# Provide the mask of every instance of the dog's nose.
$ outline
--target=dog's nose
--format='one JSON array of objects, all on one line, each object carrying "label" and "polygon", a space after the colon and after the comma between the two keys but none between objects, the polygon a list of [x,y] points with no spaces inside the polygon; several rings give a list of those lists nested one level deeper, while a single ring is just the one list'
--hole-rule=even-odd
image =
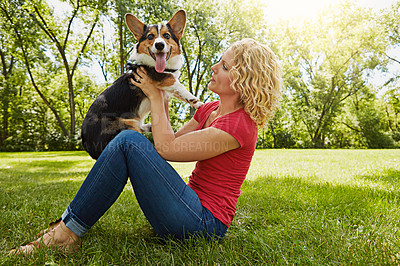
[{"label": "dog's nose", "polygon": [[158,50],[163,50],[165,46],[165,44],[161,42],[159,42],[155,44],[155,48]]}]

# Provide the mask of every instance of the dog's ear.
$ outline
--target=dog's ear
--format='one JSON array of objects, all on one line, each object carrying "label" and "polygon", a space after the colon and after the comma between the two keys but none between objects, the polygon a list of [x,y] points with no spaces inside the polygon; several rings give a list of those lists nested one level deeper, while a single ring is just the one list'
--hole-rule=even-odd
[{"label": "dog's ear", "polygon": [[125,21],[129,29],[134,35],[134,36],[138,42],[139,41],[143,35],[146,27],[146,25],[140,21],[137,17],[132,14],[129,13],[125,15]]},{"label": "dog's ear", "polygon": [[179,10],[179,11],[174,14],[174,15],[167,24],[168,24],[174,33],[178,40],[182,37],[186,22],[186,12],[183,10]]}]

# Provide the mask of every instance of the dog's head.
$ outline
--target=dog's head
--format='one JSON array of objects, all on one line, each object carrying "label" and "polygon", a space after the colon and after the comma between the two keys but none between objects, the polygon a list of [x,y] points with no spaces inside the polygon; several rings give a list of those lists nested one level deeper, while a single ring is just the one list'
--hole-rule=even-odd
[{"label": "dog's head", "polygon": [[179,69],[182,65],[181,48],[179,42],[184,30],[186,22],[186,14],[184,10],[180,10],[174,15],[166,25],[157,25],[147,26],[131,14],[125,14],[125,20],[128,27],[138,41],[134,50],[131,60],[135,60],[137,64],[143,64],[151,67],[155,67],[155,70],[160,73],[167,69]]}]

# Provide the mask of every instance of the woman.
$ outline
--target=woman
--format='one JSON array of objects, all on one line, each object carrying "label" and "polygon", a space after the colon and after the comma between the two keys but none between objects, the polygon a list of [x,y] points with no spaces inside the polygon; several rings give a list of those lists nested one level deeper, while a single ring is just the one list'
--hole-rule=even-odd
[{"label": "woman", "polygon": [[[144,70],[139,70],[136,83],[133,79],[133,84],[141,88],[150,100],[154,146],[139,133],[127,129],[114,138],[103,152],[88,175],[77,194],[62,216],[62,220],[46,231],[44,235],[37,240],[12,252],[26,255],[33,252],[36,246],[57,247],[66,252],[74,251],[78,248],[81,238],[112,205],[121,193],[129,177],[139,204],[149,222],[159,236],[185,238],[192,236],[203,236],[209,239],[218,239],[223,237],[234,216],[241,186],[246,176],[255,149],[257,137],[257,126],[264,126],[277,109],[281,83],[281,70],[276,57],[269,48],[251,39],[245,39],[233,44],[223,55],[220,61],[211,68],[213,73],[208,88],[219,96],[220,100],[205,104],[198,110],[193,118],[176,133],[172,130],[168,116],[168,104],[163,102],[162,91],[151,84]],[[184,182],[179,175],[165,160],[174,161],[198,161],[188,183]]]}]

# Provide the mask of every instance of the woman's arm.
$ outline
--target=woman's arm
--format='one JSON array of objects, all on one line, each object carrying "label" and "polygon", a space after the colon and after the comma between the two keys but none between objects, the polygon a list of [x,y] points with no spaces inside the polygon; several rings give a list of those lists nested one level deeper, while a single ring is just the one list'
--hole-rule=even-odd
[{"label": "woman's arm", "polygon": [[175,137],[179,137],[190,132],[195,131],[197,127],[200,124],[193,118],[188,122],[180,129],[175,133]]},{"label": "woman's arm", "polygon": [[196,161],[208,159],[229,151],[240,147],[240,145],[234,137],[222,130],[212,127],[191,132],[176,138],[172,141],[163,143],[160,147],[156,148],[159,154],[166,160],[183,162]]},{"label": "woman's arm", "polygon": [[207,159],[216,156],[225,152],[239,147],[240,146],[236,139],[229,134],[217,128],[208,128],[196,131],[193,130],[193,127],[197,126],[198,122],[193,119],[175,135],[168,119],[168,109],[163,103],[162,92],[151,96],[151,119],[154,144],[157,151],[164,159],[172,161],[195,161]]},{"label": "woman's arm", "polygon": [[172,161],[196,161],[211,158],[230,150],[240,147],[238,141],[231,135],[217,128],[210,128],[194,131],[198,123],[193,119],[179,131],[176,136],[170,124],[168,116],[168,108],[165,104],[163,95],[164,91],[158,89],[151,81],[143,70],[137,70],[141,78],[141,84],[132,80],[131,82],[142,89],[151,102],[151,119],[153,139],[156,150],[164,159]]}]

